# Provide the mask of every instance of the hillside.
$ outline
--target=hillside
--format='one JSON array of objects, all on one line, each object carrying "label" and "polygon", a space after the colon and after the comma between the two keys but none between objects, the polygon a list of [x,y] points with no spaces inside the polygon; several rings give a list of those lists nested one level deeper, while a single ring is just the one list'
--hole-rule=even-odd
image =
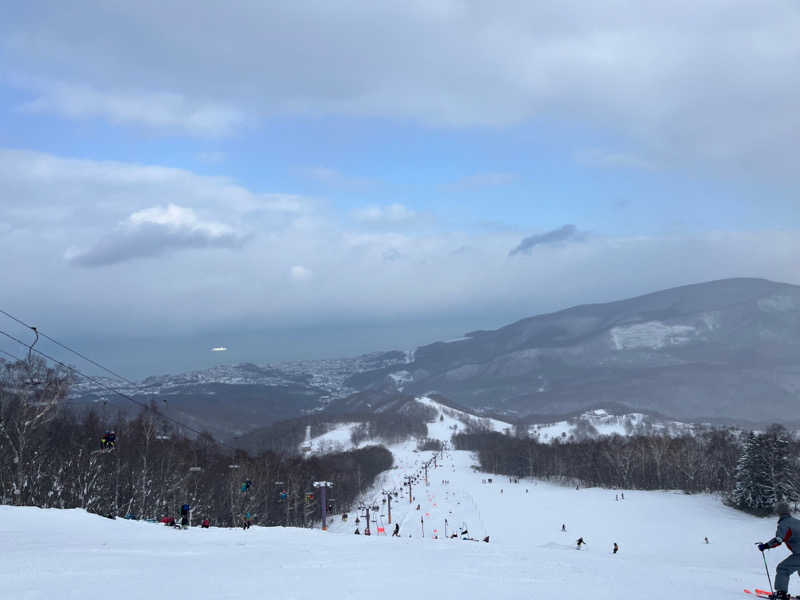
[{"label": "hillside", "polygon": [[[614,408],[614,412],[656,414],[665,420],[762,425],[794,415],[800,392],[800,287],[757,279],[729,279],[670,289],[616,302],[578,306],[554,313],[530,317],[493,331],[474,331],[454,341],[433,343],[409,352],[379,352],[348,359],[255,365],[222,365],[205,371],[152,377],[134,385],[124,383],[119,389],[141,400],[154,402],[166,413],[222,437],[241,436],[277,422],[314,414],[391,413],[415,396],[436,394],[474,412],[532,424],[558,420],[590,410]],[[88,383],[78,384],[71,397],[76,406],[105,408],[110,412],[129,408],[129,403]]]},{"label": "hillside", "polygon": [[529,415],[554,416],[615,404],[680,420],[709,420],[717,422],[767,422],[793,414],[800,395],[800,287],[757,279],[730,279],[675,288],[617,302],[579,306],[559,312],[527,318],[497,330],[472,332],[457,341],[436,343],[416,349],[410,364],[355,375],[347,383],[353,387],[383,388],[397,381],[405,393],[437,392],[473,409],[501,411],[522,419]]},{"label": "hillside", "polygon": [[[281,528],[175,530],[153,523],[107,519],[76,510],[0,507],[0,551],[4,593],[10,598],[88,597],[113,588],[115,600],[138,600],[167,597],[176,600],[249,599],[263,596],[265,590],[275,597],[305,599],[324,597],[403,599],[407,598],[518,599],[583,594],[602,600],[642,593],[655,600],[672,600],[678,594],[684,598],[741,598],[743,587],[767,587],[761,558],[751,543],[774,534],[774,519],[758,519],[723,507],[715,496],[622,490],[582,489],[533,481],[510,484],[507,479],[474,471],[470,452],[449,452],[429,474],[430,485],[415,484],[411,504],[402,485],[404,475],[420,475],[420,465],[432,455],[394,446],[397,468],[387,471],[363,501],[378,506],[370,537],[363,535],[364,519],[360,520],[361,535],[354,536],[356,511],[345,523],[337,513],[332,518],[329,531]],[[381,490],[399,492],[392,506],[393,524],[400,524],[400,539],[392,538]],[[490,535],[490,543],[445,539],[445,527],[449,534],[467,529],[476,540]],[[786,552],[781,548],[767,553],[771,571]],[[581,535],[588,545],[576,552],[575,539]],[[610,553],[614,541],[621,547],[617,556]],[[381,525],[388,535],[376,535]],[[625,500],[614,500],[623,491]]]}]

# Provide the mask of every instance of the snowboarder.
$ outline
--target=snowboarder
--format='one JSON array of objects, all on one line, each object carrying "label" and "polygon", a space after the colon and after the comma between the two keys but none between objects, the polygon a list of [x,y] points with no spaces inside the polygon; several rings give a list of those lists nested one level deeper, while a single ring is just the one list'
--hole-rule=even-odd
[{"label": "snowboarder", "polygon": [[581,546],[586,544],[586,543],[582,537],[579,537],[577,541],[576,542],[577,549],[580,550]]},{"label": "snowboarder", "polygon": [[777,502],[775,509],[779,516],[775,537],[768,541],[758,544],[758,549],[762,552],[768,549],[775,548],[785,543],[791,554],[776,566],[774,599],[785,600],[789,598],[788,587],[790,575],[796,571],[800,571],[800,520],[791,516],[789,504],[785,502]]},{"label": "snowboarder", "polygon": [[400,524],[396,523],[394,529],[393,534],[392,532],[392,537],[399,537],[399,525]]},{"label": "snowboarder", "polygon": [[619,548],[617,543],[615,541],[613,544],[613,552],[611,553],[615,554],[618,552]]}]

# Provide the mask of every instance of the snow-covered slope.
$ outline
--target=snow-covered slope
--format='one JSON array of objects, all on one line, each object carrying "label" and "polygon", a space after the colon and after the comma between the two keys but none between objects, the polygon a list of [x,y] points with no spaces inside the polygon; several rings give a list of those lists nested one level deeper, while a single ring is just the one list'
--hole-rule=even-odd
[{"label": "snow-covered slope", "polygon": [[[504,433],[510,433],[513,426],[509,423],[495,419],[478,417],[467,412],[449,407],[427,396],[419,396],[415,401],[434,410],[436,415],[433,421],[427,424],[429,438],[449,442],[453,434],[476,428]],[[324,434],[311,438],[312,454],[319,454],[340,451],[344,451],[372,444],[382,444],[382,440],[378,438],[368,438],[356,444],[352,444],[351,437],[354,429],[359,426],[360,422],[348,422],[337,424]]]},{"label": "snow-covered slope", "polygon": [[[354,446],[351,440],[352,431],[362,423],[356,422],[348,422],[346,423],[340,423],[324,434],[311,438],[311,447],[310,454],[323,454],[350,450],[363,445],[368,445],[368,441]],[[304,442],[300,447],[302,448]]]},{"label": "snow-covered slope", "polygon": [[528,429],[529,435],[536,438],[542,442],[547,443],[557,438],[563,441],[578,439],[597,438],[603,436],[619,435],[623,436],[655,432],[673,435],[679,435],[693,432],[703,425],[682,423],[677,421],[661,420],[639,413],[631,413],[619,415],[611,414],[602,409],[595,409],[570,419],[548,423],[530,425]]},{"label": "snow-covered slope", "polygon": [[513,427],[510,423],[495,419],[478,417],[465,411],[449,407],[427,396],[416,397],[416,401],[435,410],[436,416],[434,422],[428,424],[428,437],[448,442],[454,433],[463,432],[472,427],[503,433],[510,433]]},{"label": "snow-covered slope", "polygon": [[[743,587],[767,587],[761,557],[751,543],[774,534],[774,519],[757,519],[723,507],[715,496],[624,490],[625,500],[615,500],[622,490],[580,489],[524,480],[512,485],[508,479],[473,471],[474,459],[468,452],[448,452],[428,474],[429,486],[421,482],[413,487],[411,503],[401,486],[405,474],[416,474],[432,453],[415,452],[413,443],[394,448],[398,466],[387,472],[365,500],[382,505],[379,491],[397,486],[399,493],[392,506],[393,522],[400,524],[400,537],[353,535],[355,514],[345,523],[336,515],[329,531],[275,528],[174,530],[155,524],[105,519],[82,512],[0,507],[0,586],[2,598],[65,599],[109,596],[117,600],[168,598],[175,600],[249,600],[266,597],[301,599],[324,598],[400,600],[434,598],[463,600],[553,598],[575,595],[600,600],[643,595],[652,600],[742,598]],[[448,534],[467,527],[469,538],[491,537],[489,543],[444,538],[445,520]],[[386,511],[377,510],[374,534],[382,518],[387,534],[391,532]],[[771,567],[787,553],[781,549],[766,553]],[[575,538],[583,536],[588,546],[576,552]],[[614,541],[621,547],[617,556],[610,553]]]}]

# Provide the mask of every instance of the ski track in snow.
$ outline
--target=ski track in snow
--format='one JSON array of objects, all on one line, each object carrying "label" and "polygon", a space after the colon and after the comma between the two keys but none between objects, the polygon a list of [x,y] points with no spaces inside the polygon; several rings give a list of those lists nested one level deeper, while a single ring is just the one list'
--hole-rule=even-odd
[{"label": "ski track in snow", "polygon": [[[382,474],[363,500],[381,506],[372,529],[383,523],[387,535],[354,536],[356,510],[346,523],[334,515],[328,531],[289,528],[209,529],[174,530],[159,524],[107,519],[76,510],[0,507],[0,599],[82,599],[101,596],[118,600],[167,598],[174,600],[279,598],[283,600],[320,598],[343,599],[526,599],[578,594],[604,599],[643,595],[654,600],[681,598],[743,598],[743,588],[767,587],[760,554],[752,543],[774,535],[774,518],[758,519],[724,507],[716,496],[624,490],[625,500],[614,500],[621,490],[581,489],[525,479],[514,485],[507,477],[476,472],[473,453],[450,451],[429,474],[429,485],[415,485],[411,504],[402,485],[404,475],[416,473],[433,452],[415,452],[414,442],[392,446],[396,467]],[[400,523],[400,539],[393,538],[380,491],[396,488],[400,494],[392,503],[392,521]],[[473,538],[491,537],[490,544],[444,538],[444,519],[448,519],[448,533],[465,525]],[[445,420],[431,424],[431,433],[441,437],[456,422],[445,414]],[[787,551],[782,548],[766,552],[771,572]],[[581,535],[588,545],[576,552],[575,541]],[[619,555],[610,554],[613,541],[620,545]],[[793,575],[791,590],[796,592],[800,585]],[[425,520],[424,540],[419,517]],[[432,539],[435,528],[440,539]]]}]

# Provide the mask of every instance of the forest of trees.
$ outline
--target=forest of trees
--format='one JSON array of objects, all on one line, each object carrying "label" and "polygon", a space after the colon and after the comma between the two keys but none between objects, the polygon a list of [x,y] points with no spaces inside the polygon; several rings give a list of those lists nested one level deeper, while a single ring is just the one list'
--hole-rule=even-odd
[{"label": "forest of trees", "polygon": [[[193,524],[206,517],[218,525],[238,525],[247,514],[258,524],[310,525],[320,518],[320,508],[313,482],[319,480],[334,482],[328,496],[333,512],[345,511],[380,472],[392,467],[393,457],[387,449],[376,447],[306,459],[267,451],[255,456],[219,445],[209,434],[190,438],[176,429],[151,406],[132,419],[116,418],[114,423],[104,423],[95,412],[77,414],[64,407],[72,376],[67,369],[49,367],[35,357],[26,361],[0,363],[0,502],[11,504],[66,508],[79,507],[98,514],[153,519],[176,515],[184,502],[193,506]],[[111,452],[100,452],[100,440],[107,429],[116,432],[116,448]]]},{"label": "forest of trees", "polygon": [[629,437],[615,436],[581,441],[542,443],[535,440],[486,432],[454,436],[454,448],[477,451],[482,471],[522,477],[527,476],[571,481],[579,485],[631,489],[672,489],[690,492],[721,492],[728,503],[741,509],[760,514],[770,513],[777,500],[796,502],[800,496],[797,476],[799,448],[786,431],[777,425],[762,434],[751,433],[743,445],[737,431],[722,429],[695,435],[672,436],[656,434]]},{"label": "forest of trees", "polygon": [[[334,513],[346,511],[379,474],[393,465],[392,453],[380,446],[307,458],[272,450],[252,454],[217,443],[209,434],[187,436],[150,405],[133,418],[120,416],[107,423],[94,412],[73,412],[64,406],[73,373],[33,357],[22,362],[0,362],[0,503],[65,508],[79,507],[98,514],[153,519],[174,516],[185,502],[193,506],[194,524],[207,517],[219,525],[238,525],[247,515],[258,524],[308,526],[320,519],[320,507],[313,481],[331,480],[330,507]],[[534,439],[475,430],[452,437],[455,449],[476,451],[481,469],[492,473],[569,481],[580,485],[630,489],[676,489],[691,492],[721,492],[729,504],[756,514],[768,514],[779,499],[797,503],[800,498],[800,479],[797,474],[800,445],[785,429],[775,425],[765,432],[746,435],[731,429],[708,430],[700,434],[676,436],[659,434],[606,437],[545,444]],[[438,442],[425,438],[429,410],[420,405],[407,414],[375,415],[353,433],[354,438],[381,436],[388,442],[414,435],[422,448],[438,449]],[[278,444],[296,447],[305,425],[298,420],[274,427]],[[117,432],[114,450],[101,452],[100,439],[107,430]]]},{"label": "forest of trees", "polygon": [[786,430],[778,426],[772,426],[765,433],[759,434],[751,432],[744,442],[737,466],[735,487],[730,497],[730,503],[739,508],[758,515],[769,514],[777,501],[785,501],[796,504],[800,498],[800,478],[797,471],[797,446]]}]

